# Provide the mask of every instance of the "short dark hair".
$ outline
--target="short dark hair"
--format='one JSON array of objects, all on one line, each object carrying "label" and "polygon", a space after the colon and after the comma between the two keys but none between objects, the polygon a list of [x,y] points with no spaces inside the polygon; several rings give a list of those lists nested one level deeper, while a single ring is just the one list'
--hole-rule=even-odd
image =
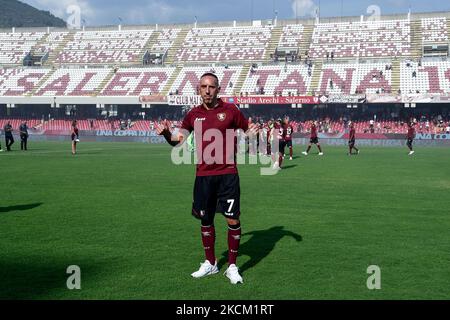
[{"label": "short dark hair", "polygon": [[211,76],[215,78],[217,82],[218,86],[219,84],[219,79],[215,73],[211,72],[207,72],[201,75],[203,76],[200,77],[200,81],[203,77],[207,76]]}]

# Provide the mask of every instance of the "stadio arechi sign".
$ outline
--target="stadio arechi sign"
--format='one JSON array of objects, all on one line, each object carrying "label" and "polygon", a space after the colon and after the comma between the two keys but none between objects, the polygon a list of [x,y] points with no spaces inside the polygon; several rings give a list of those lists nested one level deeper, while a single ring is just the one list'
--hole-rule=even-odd
[{"label": "stadio arechi sign", "polygon": [[[321,103],[320,97],[312,96],[286,96],[282,97],[276,96],[247,96],[243,97],[237,96],[219,96],[222,100],[229,103],[240,104],[315,104]],[[192,105],[190,106],[200,105],[202,101],[201,97],[197,95],[178,95],[158,96],[141,96],[139,100],[141,103],[162,104],[167,104],[171,106],[181,106]]]}]

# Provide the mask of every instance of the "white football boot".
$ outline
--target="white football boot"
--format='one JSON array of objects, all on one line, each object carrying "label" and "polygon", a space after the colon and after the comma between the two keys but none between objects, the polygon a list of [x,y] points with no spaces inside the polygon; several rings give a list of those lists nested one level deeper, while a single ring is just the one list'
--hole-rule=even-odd
[{"label": "white football boot", "polygon": [[227,276],[232,284],[243,283],[243,279],[239,273],[238,271],[238,267],[234,264],[231,264],[224,273],[225,276]]},{"label": "white football boot", "polygon": [[195,278],[199,278],[217,273],[219,272],[219,270],[217,266],[217,260],[213,266],[208,260],[205,260],[205,262],[200,264],[200,266],[199,270],[191,274],[191,276]]}]

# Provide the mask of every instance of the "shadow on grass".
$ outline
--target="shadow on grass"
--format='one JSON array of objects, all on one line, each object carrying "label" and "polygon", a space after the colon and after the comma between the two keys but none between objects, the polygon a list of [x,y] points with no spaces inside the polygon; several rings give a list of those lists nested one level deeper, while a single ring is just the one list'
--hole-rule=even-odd
[{"label": "shadow on grass", "polygon": [[[55,299],[81,299],[86,292],[85,291],[95,286],[96,280],[102,273],[103,267],[91,260],[68,260],[51,257],[34,256],[26,257],[0,258],[0,300],[32,300]],[[76,264],[80,267],[80,278],[81,290],[69,290],[67,287],[68,278],[74,273],[67,273],[67,267]]]},{"label": "shadow on grass", "polygon": [[295,163],[294,165],[292,165],[282,166],[282,171],[285,170],[293,168],[297,166]]},{"label": "shadow on grass", "polygon": [[[294,239],[298,242],[302,241],[302,236],[293,232],[284,229],[284,226],[275,226],[265,230],[260,230],[243,233],[241,237],[251,236],[245,243],[241,243],[239,250],[239,256],[246,255],[250,257],[250,260],[245,263],[241,266],[239,268],[240,273],[242,274],[247,270],[255,266],[272,252],[277,242],[286,236],[292,237]],[[227,264],[228,251],[223,251],[222,257],[218,263],[220,269],[226,262]]]},{"label": "shadow on grass", "polygon": [[33,209],[42,205],[44,203],[31,203],[33,204],[19,205],[4,207],[0,207],[0,213],[4,213],[14,211],[22,211],[29,210]]}]

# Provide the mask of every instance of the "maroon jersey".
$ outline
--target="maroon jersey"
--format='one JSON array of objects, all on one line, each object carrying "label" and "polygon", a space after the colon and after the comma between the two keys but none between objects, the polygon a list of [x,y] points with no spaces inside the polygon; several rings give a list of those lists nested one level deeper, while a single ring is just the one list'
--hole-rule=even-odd
[{"label": "maroon jersey", "polygon": [[[236,138],[231,136],[227,137],[227,129],[241,129],[247,132],[248,126],[248,122],[238,107],[233,104],[226,103],[219,99],[217,107],[208,111],[202,104],[194,108],[185,116],[180,128],[190,132],[194,131],[197,148],[198,161],[196,175],[199,176],[205,176],[229,174],[237,174],[236,157]],[[213,148],[214,145],[207,148],[210,144],[217,144],[216,139],[218,139],[214,132],[220,131],[222,138],[222,148],[219,150]],[[233,146],[232,150],[227,150],[226,146],[228,137],[234,140],[229,142]],[[216,152],[222,153],[223,157],[219,158],[220,154],[216,156]],[[210,129],[216,129],[207,132],[205,135],[205,132]],[[201,123],[201,132],[200,127],[197,123]]]},{"label": "maroon jersey", "polygon": [[355,135],[356,131],[355,128],[350,128],[349,136],[349,140],[355,140]]},{"label": "maroon jersey", "polygon": [[409,126],[408,128],[407,137],[409,139],[414,139],[415,132],[415,128],[413,126]]},{"label": "maroon jersey", "polygon": [[271,128],[267,123],[266,128],[267,131],[266,136],[267,134],[266,138],[266,142],[269,143],[270,143],[271,139]]},{"label": "maroon jersey", "polygon": [[285,141],[292,141],[292,139],[293,127],[289,124],[287,125],[285,125],[284,129],[284,133]]},{"label": "maroon jersey", "polygon": [[283,126],[278,124],[279,123],[275,123],[274,126],[274,134],[279,141],[284,140],[284,130]]},{"label": "maroon jersey", "polygon": [[311,129],[311,136],[309,137],[313,138],[317,138],[317,129],[316,125],[312,124]]},{"label": "maroon jersey", "polygon": [[77,127],[73,127],[73,130],[71,136],[73,140],[75,137],[78,137],[78,129]]}]

